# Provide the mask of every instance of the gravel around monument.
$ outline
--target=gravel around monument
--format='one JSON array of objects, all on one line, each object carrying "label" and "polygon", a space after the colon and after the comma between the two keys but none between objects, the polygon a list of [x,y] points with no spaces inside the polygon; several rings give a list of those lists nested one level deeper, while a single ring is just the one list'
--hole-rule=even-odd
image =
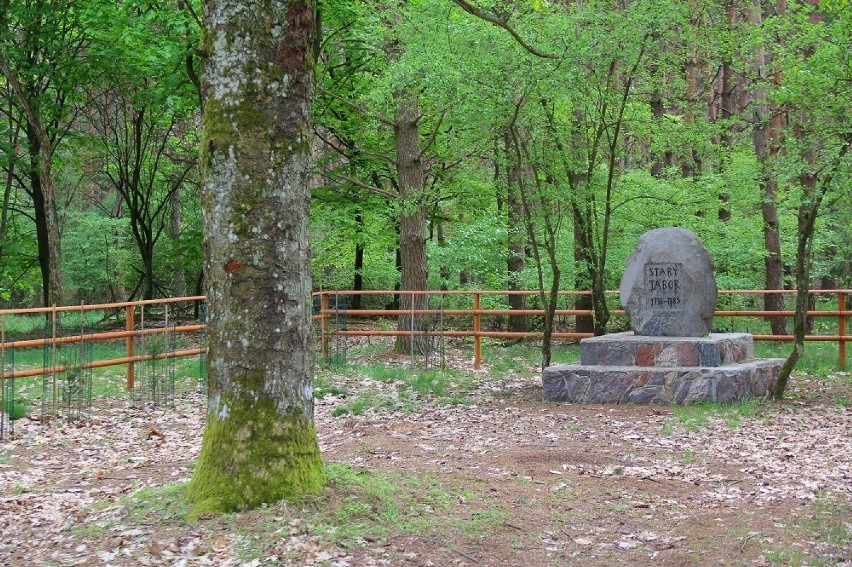
[{"label": "gravel around monument", "polygon": [[[378,403],[401,395],[394,381],[371,378],[352,365],[329,376],[348,393],[318,400],[316,411],[320,445],[332,479],[325,494],[298,504],[272,504],[259,510],[189,521],[180,494],[199,451],[204,405],[197,393],[179,399],[176,408],[131,408],[121,399],[97,406],[92,426],[43,428],[27,420],[18,421],[20,439],[0,444],[0,565],[329,565],[477,566],[648,565],[852,565],[852,377],[846,372],[819,379],[796,377],[787,402],[714,409],[648,406],[592,406],[542,402],[539,369],[473,371],[468,358],[450,360],[467,386],[465,406],[422,397],[405,406]],[[340,412],[356,396],[373,396],[377,403],[361,415]],[[410,372],[407,361],[384,351],[370,355],[396,371]]]}]

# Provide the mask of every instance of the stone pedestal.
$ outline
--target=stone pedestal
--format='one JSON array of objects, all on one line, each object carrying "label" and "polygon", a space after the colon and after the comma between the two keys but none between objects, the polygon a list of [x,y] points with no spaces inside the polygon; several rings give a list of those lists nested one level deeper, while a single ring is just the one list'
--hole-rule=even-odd
[{"label": "stone pedestal", "polygon": [[543,376],[543,401],[610,404],[623,403],[646,404],[676,404],[706,401],[731,403],[745,398],[762,398],[771,393],[784,359],[754,359],[753,336],[745,333],[710,334],[706,337],[679,337],[639,336],[628,332],[584,339],[580,343],[581,360],[579,364],[555,365],[544,369]]}]

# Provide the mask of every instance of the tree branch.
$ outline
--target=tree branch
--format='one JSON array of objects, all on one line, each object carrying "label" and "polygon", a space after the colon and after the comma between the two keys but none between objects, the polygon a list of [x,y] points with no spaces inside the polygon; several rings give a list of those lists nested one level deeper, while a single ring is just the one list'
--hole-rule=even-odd
[{"label": "tree branch", "polygon": [[447,109],[444,109],[438,121],[429,138],[419,154],[417,159],[422,159],[426,151],[433,145],[435,141],[440,128],[445,117],[448,111]]},{"label": "tree branch", "polygon": [[542,51],[527,43],[514,28],[509,25],[507,21],[490,12],[481,9],[471,4],[465,0],[451,0],[457,5],[470,14],[505,30],[515,39],[518,44],[530,53],[539,57],[551,59],[561,59],[562,57],[558,55]]},{"label": "tree branch", "polygon": [[356,111],[375,118],[389,127],[394,127],[396,123],[380,114],[371,112],[361,106],[354,103],[328,90],[321,87],[316,88],[319,93],[326,95],[348,106]]},{"label": "tree branch", "polygon": [[359,180],[343,175],[336,176],[336,177],[326,173],[320,173],[321,176],[335,182],[345,181],[371,192],[372,192],[393,200],[397,199],[397,195],[389,191],[365,183]]}]

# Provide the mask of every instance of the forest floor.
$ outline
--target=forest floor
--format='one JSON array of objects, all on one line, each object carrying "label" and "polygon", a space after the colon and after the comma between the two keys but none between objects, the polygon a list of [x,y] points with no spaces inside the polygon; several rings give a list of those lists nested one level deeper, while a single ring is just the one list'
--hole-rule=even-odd
[{"label": "forest floor", "polygon": [[449,357],[450,373],[412,369],[406,359],[375,348],[361,360],[353,356],[346,367],[323,372],[316,414],[319,442],[330,480],[326,492],[296,504],[275,503],[256,510],[189,521],[183,491],[199,452],[205,402],[198,393],[179,396],[174,407],[135,407],[123,399],[96,400],[91,425],[46,427],[25,418],[16,422],[16,439],[0,443],[0,565],[247,565],[410,566],[715,565],[852,565],[852,377],[846,372],[819,378],[796,376],[786,402],[687,407],[566,405],[542,402],[539,368],[504,369],[495,364],[474,372],[469,356]]}]

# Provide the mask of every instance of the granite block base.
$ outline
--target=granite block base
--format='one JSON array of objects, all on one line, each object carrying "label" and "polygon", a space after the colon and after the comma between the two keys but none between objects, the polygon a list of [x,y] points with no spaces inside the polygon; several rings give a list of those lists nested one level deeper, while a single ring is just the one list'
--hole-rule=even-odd
[{"label": "granite block base", "polygon": [[591,365],[655,367],[715,367],[754,360],[753,336],[747,333],[713,333],[705,337],[660,337],[636,335],[630,331],[583,339],[580,343],[581,364]]},{"label": "granite block base", "polygon": [[581,364],[554,365],[545,369],[542,375],[544,401],[598,404],[681,404],[707,401],[729,403],[748,398],[765,398],[772,392],[785,359],[754,359],[752,336],[744,333],[716,334],[700,338],[680,338],[637,336],[631,332],[581,340]]}]

